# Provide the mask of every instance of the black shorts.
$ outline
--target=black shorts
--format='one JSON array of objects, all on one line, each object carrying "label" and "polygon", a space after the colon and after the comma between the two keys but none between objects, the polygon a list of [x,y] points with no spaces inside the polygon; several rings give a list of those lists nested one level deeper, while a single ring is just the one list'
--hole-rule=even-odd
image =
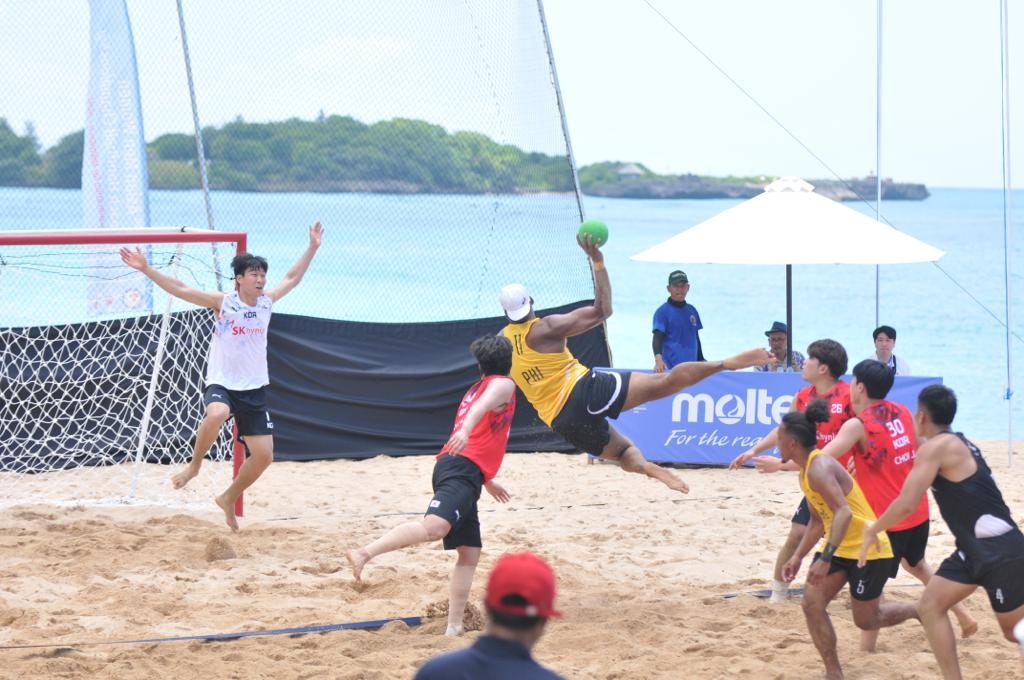
[{"label": "black shorts", "polygon": [[957,583],[979,585],[983,587],[988,595],[991,607],[996,613],[1005,613],[1024,605],[1024,578],[1020,578],[1024,571],[1024,552],[1020,549],[1024,543],[1019,531],[1011,531],[1004,535],[984,540],[998,542],[993,553],[1009,555],[1005,558],[986,562],[982,565],[973,565],[967,555],[956,549],[951,556],[945,559],[936,572],[937,575]]},{"label": "black shorts", "polygon": [[[885,584],[889,577],[894,565],[899,562],[894,558],[881,558],[867,561],[864,567],[857,567],[857,559],[852,559],[833,556],[830,564],[829,575],[844,570],[847,574],[847,580],[851,597],[856,600],[869,601],[878,598],[882,593]],[[816,551],[815,559],[821,553]]]},{"label": "black shorts", "polygon": [[573,388],[566,403],[551,424],[551,428],[580,450],[595,455],[600,455],[610,440],[609,427],[606,418],[617,418],[626,400],[631,373],[626,372],[592,371],[582,377]]},{"label": "black shorts", "polygon": [[791,520],[792,523],[802,525],[806,527],[810,521],[810,511],[807,499],[804,497],[801,501]]},{"label": "black shorts", "polygon": [[479,467],[469,459],[459,455],[443,455],[435,463],[432,480],[434,494],[425,514],[438,516],[451,523],[451,529],[443,540],[445,550],[451,550],[460,546],[475,547],[482,547],[477,503],[483,486],[483,474]]},{"label": "black shorts", "polygon": [[235,420],[240,439],[246,436],[272,435],[274,426],[266,404],[265,391],[264,387],[248,390],[235,391],[216,384],[210,384],[204,392],[204,406],[216,402],[226,404]]},{"label": "black shorts", "polygon": [[891,576],[895,577],[898,570],[898,566],[901,559],[905,559],[910,566],[916,566],[925,556],[929,536],[930,520],[925,520],[917,526],[898,531],[890,530],[886,532],[890,540],[895,557],[895,565]]}]

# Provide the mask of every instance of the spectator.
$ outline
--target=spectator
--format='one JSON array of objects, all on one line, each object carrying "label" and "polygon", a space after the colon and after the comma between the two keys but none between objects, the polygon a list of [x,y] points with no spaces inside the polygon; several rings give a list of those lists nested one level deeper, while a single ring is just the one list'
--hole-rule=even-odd
[{"label": "spectator", "polygon": [[448,680],[454,678],[487,678],[491,680],[558,680],[562,677],[539,664],[532,658],[531,651],[543,635],[549,618],[561,615],[554,608],[556,590],[554,572],[546,562],[530,552],[504,554],[496,562],[489,577],[484,602],[487,621],[485,631],[470,647],[441,655],[427,661],[414,676],[414,680]]},{"label": "spectator", "polygon": [[905,360],[894,355],[894,348],[896,340],[896,331],[893,327],[886,325],[881,325],[872,332],[875,346],[875,353],[868,357],[887,365],[895,376],[907,376],[911,375],[909,366]]},{"label": "spectator", "polygon": [[702,351],[699,335],[702,325],[699,314],[693,305],[685,301],[690,287],[686,273],[680,270],[670,272],[667,288],[670,297],[655,312],[653,318],[653,338],[652,345],[655,359],[654,372],[661,373],[681,363],[696,361],[705,361]]},{"label": "spectator", "polygon": [[804,355],[797,351],[788,352],[790,359],[787,366],[788,336],[788,326],[784,323],[775,321],[765,333],[769,340],[769,350],[777,362],[754,367],[754,371],[769,372],[802,372],[805,359]]}]

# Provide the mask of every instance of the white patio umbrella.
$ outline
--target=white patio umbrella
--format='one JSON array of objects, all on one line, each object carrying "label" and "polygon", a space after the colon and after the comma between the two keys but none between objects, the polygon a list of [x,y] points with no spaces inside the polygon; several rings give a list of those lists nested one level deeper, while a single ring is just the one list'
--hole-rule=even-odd
[{"label": "white patio umbrella", "polygon": [[673,263],[748,264],[786,264],[786,320],[788,328],[788,346],[792,348],[792,264],[893,264],[938,261],[944,252],[842,204],[814,192],[813,186],[799,178],[785,177],[770,183],[762,194],[724,211],[630,258],[637,261]]}]

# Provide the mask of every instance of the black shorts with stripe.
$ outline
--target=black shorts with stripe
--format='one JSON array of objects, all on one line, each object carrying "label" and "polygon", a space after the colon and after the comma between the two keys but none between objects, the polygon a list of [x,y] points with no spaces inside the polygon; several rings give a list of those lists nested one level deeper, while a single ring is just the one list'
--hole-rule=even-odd
[{"label": "black shorts with stripe", "polygon": [[595,455],[600,455],[610,440],[608,418],[617,418],[626,400],[631,373],[626,372],[592,371],[578,380],[564,406],[551,423],[551,428],[580,450]]},{"label": "black shorts with stripe", "polygon": [[272,419],[266,404],[266,388],[262,387],[250,390],[231,390],[216,384],[211,384],[205,389],[203,401],[206,406],[213,402],[222,403],[228,406],[237,426],[239,440],[247,436],[272,435],[274,426]]}]

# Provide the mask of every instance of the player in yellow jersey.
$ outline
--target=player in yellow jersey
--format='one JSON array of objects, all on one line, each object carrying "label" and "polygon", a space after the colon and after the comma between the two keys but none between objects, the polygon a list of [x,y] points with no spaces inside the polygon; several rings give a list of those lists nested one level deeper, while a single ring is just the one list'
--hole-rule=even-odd
[{"label": "player in yellow jersey", "polygon": [[794,460],[800,467],[800,484],[811,510],[811,520],[795,553],[783,567],[783,579],[791,582],[799,571],[802,560],[823,535],[825,541],[808,569],[802,606],[809,631],[825,665],[827,679],[834,680],[844,677],[838,657],[836,635],[827,608],[844,585],[849,584],[854,623],[863,630],[875,630],[918,617],[915,606],[910,603],[883,602],[881,597],[884,584],[893,572],[895,558],[887,536],[880,534],[878,545],[870,546],[863,566],[858,565],[864,525],[877,518],[859,486],[838,461],[817,449],[816,425],[830,420],[828,404],[821,398],[809,403],[804,411],[791,411],[784,416],[778,430],[778,447],[783,461]]},{"label": "player in yellow jersey", "polygon": [[756,348],[724,360],[682,363],[663,373],[622,373],[594,371],[582,365],[567,348],[567,338],[581,334],[599,325],[612,314],[610,279],[599,246],[587,235],[576,240],[591,260],[595,284],[594,304],[565,313],[539,317],[534,314],[533,301],[523,284],[510,284],[501,290],[500,300],[510,323],[500,331],[513,344],[512,378],[545,423],[579,449],[619,464],[625,471],[645,474],[680,492],[688,492],[687,484],[669,470],[647,460],[637,446],[608,423],[607,418],[616,418],[622,410],[671,395],[723,370],[736,370],[774,361],[766,349]]}]

